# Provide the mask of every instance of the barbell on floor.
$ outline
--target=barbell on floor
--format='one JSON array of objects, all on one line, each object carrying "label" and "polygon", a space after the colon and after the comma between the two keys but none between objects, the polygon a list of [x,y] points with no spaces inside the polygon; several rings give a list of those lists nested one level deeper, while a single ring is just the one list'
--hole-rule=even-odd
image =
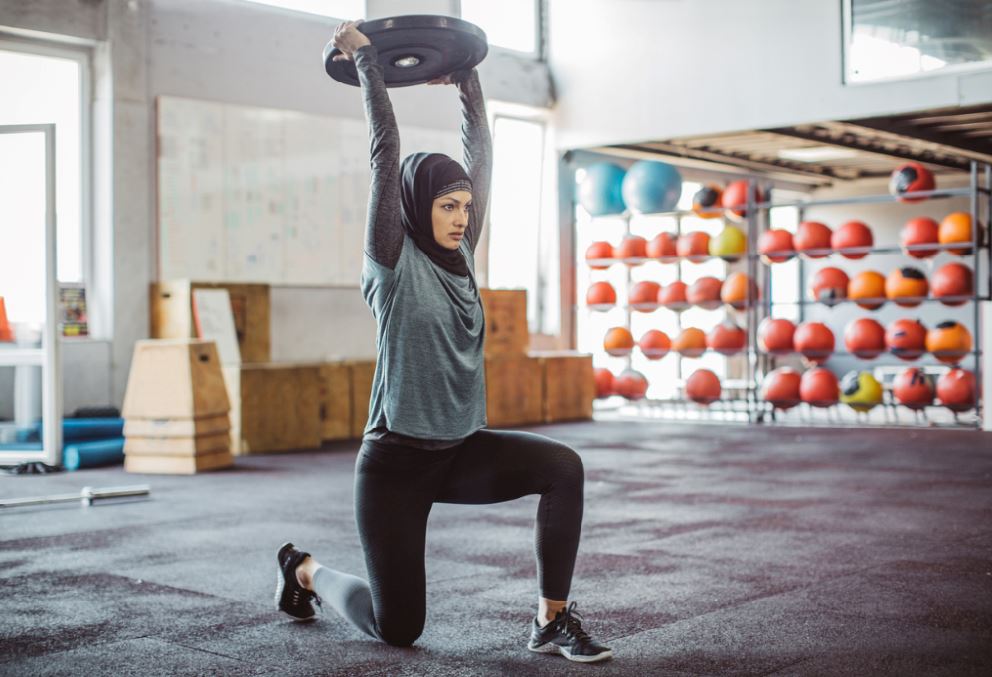
[{"label": "barbell on floor", "polygon": [[80,501],[83,506],[91,506],[95,500],[140,496],[146,496],[150,494],[150,485],[137,485],[124,487],[112,487],[100,489],[85,486],[78,494],[63,494],[35,497],[0,499],[0,508],[6,508],[53,504]]}]

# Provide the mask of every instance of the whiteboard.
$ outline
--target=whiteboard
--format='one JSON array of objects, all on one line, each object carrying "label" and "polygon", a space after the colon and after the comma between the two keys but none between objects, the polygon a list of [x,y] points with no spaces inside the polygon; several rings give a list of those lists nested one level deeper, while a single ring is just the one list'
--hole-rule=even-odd
[{"label": "whiteboard", "polygon": [[[296,112],[164,96],[157,99],[158,150],[158,278],[316,286],[358,286],[360,277],[370,176],[368,131],[364,120],[313,115]],[[440,152],[462,161],[460,132],[400,126],[401,153]]]}]

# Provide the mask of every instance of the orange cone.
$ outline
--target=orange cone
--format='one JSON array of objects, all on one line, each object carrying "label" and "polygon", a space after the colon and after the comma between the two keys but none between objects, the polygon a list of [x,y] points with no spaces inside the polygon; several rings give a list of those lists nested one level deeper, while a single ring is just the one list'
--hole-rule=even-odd
[{"label": "orange cone", "polygon": [[7,317],[4,298],[0,295],[0,342],[11,342],[15,340],[9,323]]}]

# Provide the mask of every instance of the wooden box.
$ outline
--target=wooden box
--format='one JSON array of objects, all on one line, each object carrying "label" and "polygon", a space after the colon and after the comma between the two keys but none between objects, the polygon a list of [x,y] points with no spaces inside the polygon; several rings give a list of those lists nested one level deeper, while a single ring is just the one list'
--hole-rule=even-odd
[{"label": "wooden box", "polygon": [[543,403],[542,390],[543,386],[542,367],[539,359],[525,356],[488,357],[485,362],[486,378],[487,417],[488,427],[501,427],[542,423],[543,418]]},{"label": "wooden box", "polygon": [[244,454],[320,448],[321,444],[320,395],[320,366],[315,364],[255,364],[226,369],[225,374],[234,402],[232,410],[238,412],[232,416],[232,429],[240,427],[236,453]]},{"label": "wooden box", "polygon": [[173,437],[182,438],[228,432],[232,427],[228,413],[211,415],[195,418],[183,418],[179,419],[161,418],[156,419],[146,418],[133,418],[125,420],[123,432],[125,438],[130,437],[162,438]]},{"label": "wooden box", "polygon": [[191,456],[125,454],[124,470],[130,473],[153,474],[192,474],[234,466],[234,457],[227,451],[211,454]]},{"label": "wooden box", "polygon": [[226,289],[229,293],[242,362],[247,363],[264,363],[270,360],[270,305],[269,286],[265,284],[217,283],[185,280],[152,283],[150,290],[150,335],[155,338],[184,338],[196,336],[192,310],[192,290],[197,289]]},{"label": "wooden box", "polygon": [[481,289],[480,291],[486,322],[484,351],[486,358],[507,355],[524,356],[527,351],[529,340],[527,317],[527,290],[499,290]]},{"label": "wooden box", "polygon": [[346,363],[349,370],[349,378],[351,389],[352,417],[351,426],[351,438],[361,438],[368,420],[368,415],[372,389],[372,385],[375,369],[375,361],[350,361]]},{"label": "wooden box", "polygon": [[167,340],[138,340],[135,346],[122,411],[124,419],[193,419],[227,413],[230,407],[216,348],[213,342],[187,338]]},{"label": "wooden box", "polygon": [[351,370],[347,364],[339,362],[320,365],[320,404],[321,436],[323,440],[337,440],[350,439],[352,435],[353,407],[351,396]]},{"label": "wooden box", "polygon": [[544,421],[549,422],[592,419],[593,403],[595,396],[595,385],[591,355],[568,351],[555,351],[553,352],[530,352],[531,356],[537,358],[541,364],[543,401],[542,408]]},{"label": "wooden box", "polygon": [[140,437],[134,436],[125,438],[124,453],[161,456],[175,456],[180,457],[206,455],[231,451],[231,440],[229,430],[211,434],[187,437]]}]

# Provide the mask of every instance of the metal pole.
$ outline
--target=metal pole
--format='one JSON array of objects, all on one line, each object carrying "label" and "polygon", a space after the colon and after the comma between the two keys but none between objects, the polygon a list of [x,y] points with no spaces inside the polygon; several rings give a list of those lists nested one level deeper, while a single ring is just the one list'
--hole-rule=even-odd
[{"label": "metal pole", "polygon": [[91,487],[83,487],[78,494],[65,494],[0,500],[0,508],[6,508],[53,504],[80,501],[83,506],[88,506],[97,500],[136,496],[145,496],[150,494],[150,485],[138,485],[127,487],[113,487],[102,489],[95,489]]}]

